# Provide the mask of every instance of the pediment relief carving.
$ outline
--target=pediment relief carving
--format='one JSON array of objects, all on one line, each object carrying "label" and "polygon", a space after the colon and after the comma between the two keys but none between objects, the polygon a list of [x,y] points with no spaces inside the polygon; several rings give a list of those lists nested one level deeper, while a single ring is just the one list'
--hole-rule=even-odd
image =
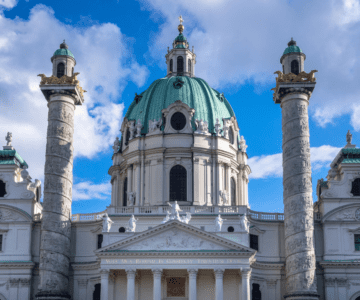
[{"label": "pediment relief carving", "polygon": [[255,234],[259,235],[257,234],[262,234],[266,232],[266,230],[262,230],[255,226],[252,226],[249,231],[251,234]]},{"label": "pediment relief carving", "polygon": [[26,221],[26,219],[22,214],[18,212],[13,209],[9,208],[0,207],[0,222],[4,222],[21,221]]},{"label": "pediment relief carving", "polygon": [[229,248],[220,245],[200,237],[183,231],[175,228],[165,232],[155,235],[141,241],[127,246],[120,250],[229,250]]},{"label": "pediment relief carving", "polygon": [[235,250],[250,254],[256,251],[211,233],[204,232],[199,229],[187,224],[181,223],[177,221],[170,221],[170,222],[163,224],[144,232],[115,243],[105,247],[101,250],[96,252],[106,252],[107,250],[150,251],[156,250],[159,251],[177,251],[198,250],[202,251],[211,250],[215,251],[228,250]]},{"label": "pediment relief carving", "polygon": [[324,216],[323,221],[359,221],[360,223],[360,205],[358,204],[349,204],[351,205],[346,205],[342,207],[334,209],[334,210],[329,212]]}]

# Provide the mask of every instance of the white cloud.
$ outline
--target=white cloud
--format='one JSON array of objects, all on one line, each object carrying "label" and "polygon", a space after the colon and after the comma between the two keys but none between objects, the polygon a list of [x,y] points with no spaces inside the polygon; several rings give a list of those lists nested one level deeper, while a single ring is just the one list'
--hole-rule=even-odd
[{"label": "white cloud", "polygon": [[81,182],[73,185],[73,200],[88,200],[95,199],[108,200],[110,195],[111,195],[111,184],[107,183],[95,184],[89,181],[84,181],[86,182]]},{"label": "white cloud", "polygon": [[102,151],[109,149],[119,131],[123,115],[124,106],[119,100],[123,91],[129,80],[134,82],[139,87],[143,85],[148,75],[148,69],[136,62],[128,45],[128,38],[122,34],[119,27],[110,23],[100,24],[93,22],[87,27],[78,27],[62,23],[55,18],[53,10],[43,5],[37,5],[31,11],[28,20],[7,18],[0,12],[0,136],[5,137],[7,131],[13,132],[13,145],[29,165],[30,176],[43,180],[47,122],[47,104],[39,88],[40,79],[36,74],[43,73],[49,76],[52,70],[51,57],[61,42],[65,39],[77,62],[75,70],[81,73],[78,77],[83,88],[89,92],[85,94],[85,103],[81,106],[77,106],[75,112],[75,130],[74,139],[75,157],[83,156],[90,158]]},{"label": "white cloud", "polygon": [[[248,160],[248,164],[252,171],[249,178],[256,179],[262,179],[270,177],[282,177],[283,172],[282,165],[282,152],[277,154],[257,156],[253,157]],[[311,157],[312,169],[315,170],[320,169],[324,167],[328,167],[332,161],[337,155],[341,148],[339,148],[327,145],[324,145],[319,147],[311,147]]]},{"label": "white cloud", "polygon": [[143,0],[145,8],[153,11],[154,19],[161,15],[165,21],[149,50],[161,67],[165,68],[163,57],[164,51],[171,43],[177,34],[178,15],[183,15],[185,28],[184,33],[190,44],[190,48],[194,44],[197,57],[196,75],[205,79],[215,88],[241,84],[248,80],[254,80],[256,93],[266,91],[275,85],[274,71],[282,69],[279,60],[292,36],[306,55],[305,70],[317,69],[317,85],[311,99],[310,112],[320,126],[325,126],[341,115],[348,114],[352,116],[352,124],[356,130],[360,130],[357,120],[360,120],[360,109],[353,110],[354,105],[359,104],[360,82],[360,39],[360,7],[359,0],[348,0],[326,1],[321,0],[305,1],[271,0],[235,1],[230,0],[212,1],[188,0],[178,1],[156,0]]},{"label": "white cloud", "polygon": [[16,6],[17,4],[17,0],[0,0],[0,7],[2,6],[6,8],[10,9]]}]

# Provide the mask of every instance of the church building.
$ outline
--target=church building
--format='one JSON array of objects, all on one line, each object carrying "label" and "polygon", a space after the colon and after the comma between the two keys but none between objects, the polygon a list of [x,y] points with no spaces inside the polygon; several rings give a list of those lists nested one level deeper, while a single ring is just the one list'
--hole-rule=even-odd
[{"label": "church building", "polygon": [[[283,183],[284,213],[270,213],[251,210],[248,198],[248,185],[251,168],[248,164],[247,147],[244,137],[240,135],[241,123],[224,94],[210,87],[204,79],[196,77],[195,67],[197,57],[183,33],[184,27],[180,16],[179,33],[165,55],[167,67],[166,77],[155,80],[146,90],[138,92],[128,109],[113,147],[112,162],[108,172],[112,188],[111,203],[106,210],[89,214],[72,214],[74,108],[81,109],[86,98],[76,68],[76,59],[64,41],[51,57],[52,76],[41,75],[40,87],[49,110],[44,184],[30,177],[27,163],[16,150],[16,137],[7,132],[6,144],[0,152],[0,300],[239,300],[360,300],[360,150],[352,142],[352,134],[348,132],[342,148],[332,162],[326,179],[319,179],[317,186],[312,186],[310,155],[308,106],[316,84],[315,71],[305,72],[305,55],[292,38],[281,57],[272,99],[282,113],[282,124],[273,130],[283,130]],[[316,188],[317,199],[312,200],[312,191]]]}]

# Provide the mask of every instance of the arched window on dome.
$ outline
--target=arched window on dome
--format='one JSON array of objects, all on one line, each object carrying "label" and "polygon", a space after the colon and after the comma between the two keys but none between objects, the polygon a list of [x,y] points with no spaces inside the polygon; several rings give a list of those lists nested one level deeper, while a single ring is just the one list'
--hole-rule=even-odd
[{"label": "arched window on dome", "polygon": [[65,67],[64,63],[59,63],[57,66],[57,77],[60,78],[63,76],[64,76],[65,72]]},{"label": "arched window on dome", "polygon": [[192,60],[188,59],[188,72],[191,73],[191,61]]},{"label": "arched window on dome", "polygon": [[129,142],[130,138],[130,129],[128,128],[126,132],[125,141],[125,145],[127,146]]},{"label": "arched window on dome", "polygon": [[299,73],[299,64],[297,60],[293,60],[291,63],[291,73],[295,74],[296,75],[300,74]]},{"label": "arched window on dome", "polygon": [[173,72],[173,59],[171,59],[170,62],[170,72]]},{"label": "arched window on dome", "polygon": [[127,206],[127,192],[128,178],[126,177],[124,181],[123,192],[123,206]]},{"label": "arched window on dome", "polygon": [[235,180],[232,176],[231,181],[231,204],[232,206],[236,206],[236,185]]},{"label": "arched window on dome", "polygon": [[352,183],[352,187],[351,192],[353,195],[354,196],[360,196],[360,178],[355,179]]},{"label": "arched window on dome", "polygon": [[182,56],[178,56],[177,59],[177,73],[183,73],[184,71],[184,61]]},{"label": "arched window on dome", "polygon": [[0,181],[0,197],[4,197],[6,194],[6,186],[5,181],[4,183],[1,179]]},{"label": "arched window on dome", "polygon": [[229,132],[229,140],[231,144],[234,144],[234,132],[232,128],[233,127],[230,127]]},{"label": "arched window on dome", "polygon": [[183,166],[179,165],[175,165],[170,171],[170,201],[187,201],[187,172],[185,168]]},{"label": "arched window on dome", "polygon": [[74,74],[74,67],[72,67],[72,77]]}]

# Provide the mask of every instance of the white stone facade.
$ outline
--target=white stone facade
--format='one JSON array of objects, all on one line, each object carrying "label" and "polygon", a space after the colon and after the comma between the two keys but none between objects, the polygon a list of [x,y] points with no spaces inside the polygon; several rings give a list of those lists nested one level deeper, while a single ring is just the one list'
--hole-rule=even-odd
[{"label": "white stone facade", "polygon": [[[41,89],[49,103],[49,120],[45,170],[44,205],[40,203],[42,183],[36,179],[33,183],[24,163],[11,144],[11,134],[7,134],[7,143],[0,155],[0,300],[30,299],[125,300],[274,300],[283,299],[360,300],[360,149],[351,144],[351,134],[347,134],[347,144],[334,159],[326,181],[319,180],[317,188],[318,202],[312,203],[310,152],[307,106],[315,83],[291,82],[281,83],[275,100],[282,105],[283,122],[284,214],[251,211],[248,199],[248,180],[251,169],[247,162],[246,143],[240,132],[236,117],[217,119],[212,132],[209,131],[208,120],[194,119],[196,111],[179,99],[159,110],[160,119],[149,120],[146,134],[141,119],[124,120],[121,128],[122,140],[116,139],[113,148],[113,164],[109,170],[112,188],[111,203],[104,212],[71,215],[74,106],[84,102],[82,89],[76,84],[51,84],[41,84]],[[189,50],[185,39],[185,48],[174,48],[166,55],[168,61],[180,54],[193,61],[191,72],[185,68],[182,75],[194,77],[195,54]],[[65,75],[72,76],[75,61],[70,55],[53,56],[53,75],[56,76],[58,63],[65,63]],[[285,69],[291,68],[291,59],[299,59],[301,72],[305,55],[289,53],[282,61]],[[181,128],[172,125],[171,117],[180,112],[185,120]],[[175,75],[168,70],[168,79]],[[224,101],[222,93],[218,101]]]}]

